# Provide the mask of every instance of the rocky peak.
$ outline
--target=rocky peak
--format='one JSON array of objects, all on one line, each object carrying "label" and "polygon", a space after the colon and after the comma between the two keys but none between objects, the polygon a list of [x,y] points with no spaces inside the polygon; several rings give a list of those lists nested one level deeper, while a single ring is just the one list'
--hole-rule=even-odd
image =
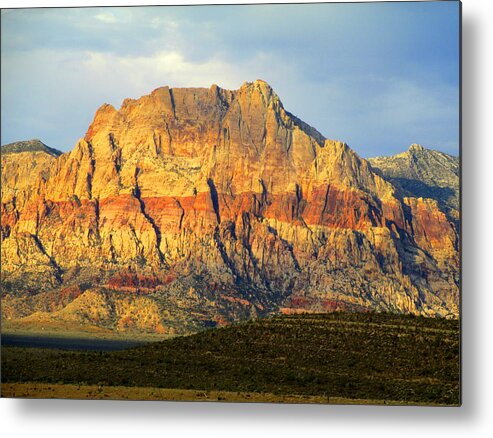
[{"label": "rocky peak", "polygon": [[425,151],[425,149],[422,145],[414,143],[409,147],[408,152],[412,153],[415,152],[420,152]]},{"label": "rocky peak", "polygon": [[[323,146],[325,139],[318,131],[286,111],[281,101],[269,84],[262,80],[244,83],[238,90],[227,90],[213,84],[210,88],[179,88],[161,87],[137,99],[125,99],[119,110],[108,104],[103,105],[98,109],[82,143],[77,144],[77,156],[83,156],[75,161],[91,170],[91,189],[96,197],[124,191],[132,191],[136,172],[143,175],[140,188],[144,194],[158,194],[164,189],[154,182],[148,186],[147,180],[149,175],[163,175],[163,160],[176,159],[185,160],[179,167],[194,170],[185,172],[169,169],[177,181],[176,187],[186,187],[187,194],[204,185],[206,180],[213,177],[219,186],[232,192],[249,191],[258,186],[258,180],[270,180],[270,189],[282,191],[307,172],[317,152],[317,148]],[[61,184],[65,187],[84,187],[87,178],[81,174],[77,183]],[[74,193],[82,199],[89,195],[85,187],[83,192]],[[250,168],[249,176],[244,172],[245,168]],[[66,164],[70,169],[76,164]],[[135,169],[146,169],[143,173]],[[167,179],[172,176],[166,171]]]},{"label": "rocky peak", "polygon": [[253,93],[260,92],[267,102],[271,98],[279,100],[277,95],[272,88],[265,80],[258,79],[253,82],[244,82],[238,91],[241,92]]},{"label": "rocky peak", "polygon": [[419,197],[435,199],[451,220],[457,223],[459,215],[459,158],[438,151],[429,149],[414,143],[407,151],[393,156],[369,158],[371,165],[382,172],[384,176],[400,189],[405,195]]},{"label": "rocky peak", "polygon": [[241,85],[240,90],[249,89],[253,88],[265,90],[269,92],[273,92],[273,90],[271,86],[265,81],[261,79],[256,79],[255,81],[251,82],[246,81]]}]

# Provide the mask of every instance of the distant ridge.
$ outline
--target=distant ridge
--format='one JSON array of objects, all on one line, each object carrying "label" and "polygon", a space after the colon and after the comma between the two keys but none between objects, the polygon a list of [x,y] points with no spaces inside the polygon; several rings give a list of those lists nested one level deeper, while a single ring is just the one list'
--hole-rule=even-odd
[{"label": "distant ridge", "polygon": [[391,156],[370,158],[369,161],[374,168],[378,169],[395,185],[401,188],[406,196],[411,196],[435,199],[443,210],[454,220],[458,220],[459,214],[459,158],[439,151],[429,149],[417,144],[412,144],[407,151]]},{"label": "distant ridge", "polygon": [[44,152],[51,155],[56,157],[61,156],[62,152],[56,149],[50,147],[45,144],[38,139],[31,139],[33,140],[20,141],[1,146],[1,153],[4,154],[16,153],[25,152]]}]

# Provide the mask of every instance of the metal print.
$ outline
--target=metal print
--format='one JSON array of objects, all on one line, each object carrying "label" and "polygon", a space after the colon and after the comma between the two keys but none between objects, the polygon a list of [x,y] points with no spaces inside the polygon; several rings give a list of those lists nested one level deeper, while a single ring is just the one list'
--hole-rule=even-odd
[{"label": "metal print", "polygon": [[1,15],[2,108],[1,121],[1,225],[2,397],[265,402],[460,406],[460,5],[459,1],[215,6],[3,9]]}]

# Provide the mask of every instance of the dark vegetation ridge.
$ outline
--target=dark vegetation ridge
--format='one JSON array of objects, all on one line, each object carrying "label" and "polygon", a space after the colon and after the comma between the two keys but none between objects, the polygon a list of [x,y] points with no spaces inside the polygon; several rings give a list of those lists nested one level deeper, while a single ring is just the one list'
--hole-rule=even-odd
[{"label": "dark vegetation ridge", "polygon": [[56,157],[61,156],[62,152],[56,149],[50,147],[46,145],[37,139],[31,139],[33,140],[20,141],[8,144],[1,146],[1,153],[4,154],[16,153],[25,152],[44,152],[51,155]]},{"label": "dark vegetation ridge", "polygon": [[262,319],[224,328],[209,330],[190,336],[177,338],[123,351],[105,353],[13,348],[4,347],[2,353],[2,377],[4,382],[32,382],[192,389],[308,396],[337,397],[356,399],[456,405],[460,404],[459,385],[459,321],[387,314],[334,313],[330,314],[309,314]]}]

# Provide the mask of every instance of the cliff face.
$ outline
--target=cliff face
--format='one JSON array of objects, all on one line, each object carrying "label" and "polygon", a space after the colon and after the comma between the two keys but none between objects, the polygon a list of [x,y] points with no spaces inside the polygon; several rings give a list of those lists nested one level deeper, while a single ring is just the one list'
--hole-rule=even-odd
[{"label": "cliff face", "polygon": [[1,164],[6,183],[23,201],[21,207],[2,194],[2,258],[6,291],[4,300],[9,318],[49,321],[74,321],[72,309],[88,307],[111,309],[106,317],[88,313],[82,322],[114,329],[133,329],[167,332],[180,332],[277,311],[289,312],[343,309],[375,309],[429,315],[458,315],[458,254],[456,231],[436,201],[403,196],[344,143],[326,139],[318,132],[286,111],[271,87],[261,80],[232,91],[213,86],[209,89],[180,89],[160,88],[137,100],[126,99],[118,111],[108,104],[99,108],[86,134],[71,152],[52,159],[43,175],[26,185],[15,173],[11,160]]},{"label": "cliff face", "polygon": [[39,188],[40,180],[44,181],[48,180],[51,165],[54,163],[61,152],[48,147],[38,140],[32,140],[19,142],[9,144],[1,147],[1,174],[2,206],[11,203],[23,204],[29,198],[36,197],[39,193],[35,191]]}]

